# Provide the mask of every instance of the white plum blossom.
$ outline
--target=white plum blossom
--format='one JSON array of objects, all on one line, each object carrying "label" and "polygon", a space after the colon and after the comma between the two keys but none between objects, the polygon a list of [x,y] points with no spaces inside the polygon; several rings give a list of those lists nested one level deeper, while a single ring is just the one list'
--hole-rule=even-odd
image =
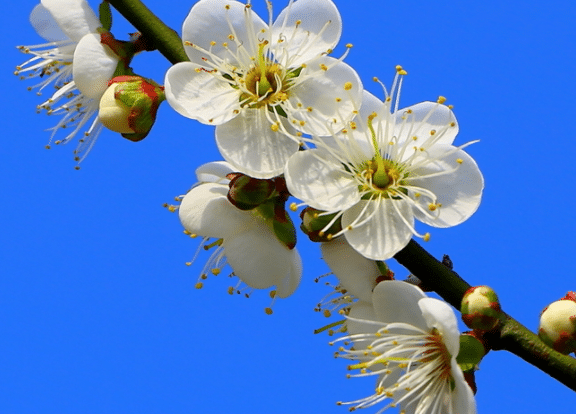
[{"label": "white plum blossom", "polygon": [[182,37],[190,62],[179,63],[169,69],[165,79],[167,101],[180,114],[205,124],[216,125],[216,143],[223,157],[238,171],[256,178],[268,178],[281,174],[287,159],[304,144],[304,134],[327,135],[344,127],[346,121],[352,119],[362,100],[362,84],[356,72],[342,61],[328,56],[339,40],[341,32],[341,16],[331,0],[291,0],[273,23],[271,2],[267,2],[269,10],[268,25],[253,11],[250,3],[244,4],[234,0],[202,0],[194,5],[184,23]]},{"label": "white plum blossom", "polygon": [[75,151],[75,159],[79,161],[88,154],[103,126],[93,117],[97,113],[99,101],[120,60],[108,47],[101,43],[97,30],[101,25],[96,15],[85,0],[43,0],[33,10],[30,16],[30,21],[37,32],[47,43],[30,46],[18,46],[22,52],[33,55],[28,61],[18,66],[15,74],[20,75],[22,79],[38,78],[42,80],[28,90],[37,89],[39,95],[51,84],[56,90],[53,95],[38,106],[38,111],[45,109],[49,115],[61,115],[60,121],[51,130],[50,143],[61,128],[72,130],[63,138],[54,142],[57,144],[66,143],[73,139],[82,127],[88,126]]},{"label": "white plum blossom", "polygon": [[[290,193],[315,209],[334,215],[334,219],[326,226],[325,231],[341,219],[341,229],[334,234],[327,234],[328,238],[344,235],[349,244],[365,257],[375,260],[386,260],[406,246],[413,234],[429,240],[430,234],[419,235],[414,226],[415,218],[433,227],[449,227],[459,224],[471,216],[479,206],[484,185],[482,175],[475,162],[463,149],[467,144],[457,147],[452,144],[458,132],[456,119],[451,109],[443,104],[444,98],[440,97],[438,102],[423,102],[410,107],[398,110],[398,101],[403,69],[397,67],[398,73],[390,95],[382,102],[366,91],[358,117],[339,133],[327,138],[316,139],[317,148],[296,153],[286,162],[285,177]],[[394,100],[394,90],[398,91]]]},{"label": "white plum blossom", "polygon": [[[204,238],[201,246],[206,249],[217,247],[204,267],[200,278],[204,280],[209,273],[217,275],[227,263],[232,269],[234,275],[251,288],[256,289],[266,289],[276,286],[273,296],[284,298],[290,296],[296,289],[300,281],[302,269],[300,256],[295,248],[290,249],[283,243],[279,241],[267,220],[258,213],[257,209],[245,211],[238,209],[227,198],[229,188],[227,174],[234,172],[232,166],[224,162],[215,162],[201,165],[196,171],[197,179],[201,182],[184,195],[178,208],[179,216],[186,233],[193,237],[200,236]],[[210,238],[217,239],[210,244],[206,244]],[[197,287],[202,287],[202,282],[198,282]]]},{"label": "white plum blossom", "polygon": [[351,348],[340,347],[335,356],[356,361],[348,369],[360,371],[348,377],[377,376],[374,394],[361,399],[340,404],[353,405],[351,410],[370,407],[382,403],[388,402],[378,413],[392,407],[400,407],[402,414],[424,413],[429,414],[476,414],[476,405],[473,392],[465,380],[463,373],[456,361],[460,346],[457,319],[451,307],[443,301],[427,297],[419,288],[402,281],[385,281],[378,284],[374,290],[371,302],[358,302],[353,305],[346,320],[348,335],[334,342],[345,341]]}]

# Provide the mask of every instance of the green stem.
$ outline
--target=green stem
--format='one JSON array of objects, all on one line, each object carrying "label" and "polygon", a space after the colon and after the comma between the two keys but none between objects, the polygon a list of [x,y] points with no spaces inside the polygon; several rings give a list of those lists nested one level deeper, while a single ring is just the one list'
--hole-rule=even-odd
[{"label": "green stem", "polygon": [[[540,338],[508,315],[504,315],[498,329],[484,335],[485,343],[489,349],[500,350],[507,350],[535,366],[576,392],[576,358],[565,355],[555,351],[540,340]],[[433,257],[412,239],[408,245],[394,256],[396,260],[422,281],[425,286],[439,294],[446,301],[459,310],[463,296],[470,285],[454,272]]]},{"label": "green stem", "polygon": [[182,41],[177,32],[167,26],[155,15],[139,0],[108,0],[110,4],[132,24],[145,38],[149,45],[156,49],[163,55],[173,64],[189,60],[184,50]]}]

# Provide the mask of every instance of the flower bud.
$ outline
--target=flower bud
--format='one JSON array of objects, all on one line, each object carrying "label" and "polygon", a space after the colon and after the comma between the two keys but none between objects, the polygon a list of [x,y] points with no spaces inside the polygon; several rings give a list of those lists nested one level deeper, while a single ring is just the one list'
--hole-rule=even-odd
[{"label": "flower bud", "polygon": [[165,99],[163,88],[152,81],[138,76],[117,76],[111,80],[107,89],[100,100],[99,118],[103,125],[113,131],[121,133],[123,137],[133,141],[139,141],[146,137],[154,123],[159,104]]},{"label": "flower bud", "polygon": [[258,179],[239,173],[232,173],[227,176],[230,180],[229,187],[230,189],[227,196],[229,201],[235,206],[241,210],[250,210],[268,201],[270,197],[273,193],[275,188],[275,184],[273,180]]},{"label": "flower bud", "polygon": [[466,291],[462,300],[461,309],[462,318],[465,324],[470,328],[476,330],[487,331],[493,329],[498,325],[500,316],[502,312],[500,306],[496,293],[489,286],[472,287]]},{"label": "flower bud", "polygon": [[300,217],[302,221],[300,228],[313,242],[326,242],[331,240],[333,235],[337,233],[341,230],[341,220],[337,219],[327,230],[322,230],[333,220],[337,213],[325,215],[322,215],[323,211],[308,207],[301,211]]},{"label": "flower bud", "polygon": [[566,354],[576,351],[576,296],[574,292],[569,292],[565,297],[560,300],[554,302],[544,309],[540,316],[540,323],[538,332],[539,336],[544,342],[557,351]]}]

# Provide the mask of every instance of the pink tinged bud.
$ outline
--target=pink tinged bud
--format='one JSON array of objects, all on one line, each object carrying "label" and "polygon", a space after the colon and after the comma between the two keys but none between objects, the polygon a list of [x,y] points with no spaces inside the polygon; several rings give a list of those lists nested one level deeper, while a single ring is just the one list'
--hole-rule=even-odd
[{"label": "pink tinged bud", "polygon": [[472,287],[467,290],[462,300],[461,309],[462,318],[465,324],[470,328],[475,330],[486,331],[494,329],[498,324],[502,313],[497,295],[490,287],[484,286]]},{"label": "pink tinged bud", "polygon": [[575,292],[569,292],[567,297],[554,302],[544,309],[540,316],[540,323],[538,333],[540,337],[544,342],[557,351],[566,354],[576,352],[576,302],[571,298],[570,294]]},{"label": "pink tinged bud", "polygon": [[119,76],[114,78],[109,82],[109,86],[100,101],[99,119],[108,128],[123,135],[123,137],[133,141],[139,141],[146,137],[154,123],[159,104],[165,99],[162,87],[152,82],[138,76]]}]

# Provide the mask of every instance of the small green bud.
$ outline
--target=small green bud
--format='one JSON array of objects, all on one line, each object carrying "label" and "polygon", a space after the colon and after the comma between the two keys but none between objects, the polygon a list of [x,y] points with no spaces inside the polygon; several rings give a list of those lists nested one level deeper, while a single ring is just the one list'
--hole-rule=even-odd
[{"label": "small green bud", "polygon": [[494,328],[498,325],[500,317],[502,313],[497,295],[489,286],[472,287],[466,291],[462,300],[461,309],[462,319],[467,326],[474,330],[487,331]]},{"label": "small green bud", "polygon": [[109,86],[100,101],[99,118],[103,125],[113,131],[121,133],[123,137],[133,141],[139,141],[146,137],[154,123],[158,107],[165,98],[164,93],[164,88],[151,81],[138,76],[118,76],[109,81]]},{"label": "small green bud", "polygon": [[301,211],[300,217],[302,221],[300,228],[313,242],[326,242],[332,240],[333,235],[342,230],[340,218],[335,221],[327,230],[322,230],[333,220],[337,213],[331,214],[322,214],[325,212],[309,207],[308,207]]},{"label": "small green bud", "polygon": [[275,189],[275,184],[273,180],[258,179],[239,173],[232,173],[227,176],[230,180],[229,187],[230,189],[227,196],[228,200],[235,206],[241,210],[250,210],[268,201]]},{"label": "small green bud", "polygon": [[460,348],[456,360],[463,372],[474,372],[481,361],[487,352],[482,341],[477,338],[472,332],[466,333],[460,335]]},{"label": "small green bud", "polygon": [[548,345],[557,351],[566,354],[576,352],[576,294],[570,291],[565,297],[560,300],[554,302],[544,309],[540,316],[540,323],[538,333],[539,337]]}]

